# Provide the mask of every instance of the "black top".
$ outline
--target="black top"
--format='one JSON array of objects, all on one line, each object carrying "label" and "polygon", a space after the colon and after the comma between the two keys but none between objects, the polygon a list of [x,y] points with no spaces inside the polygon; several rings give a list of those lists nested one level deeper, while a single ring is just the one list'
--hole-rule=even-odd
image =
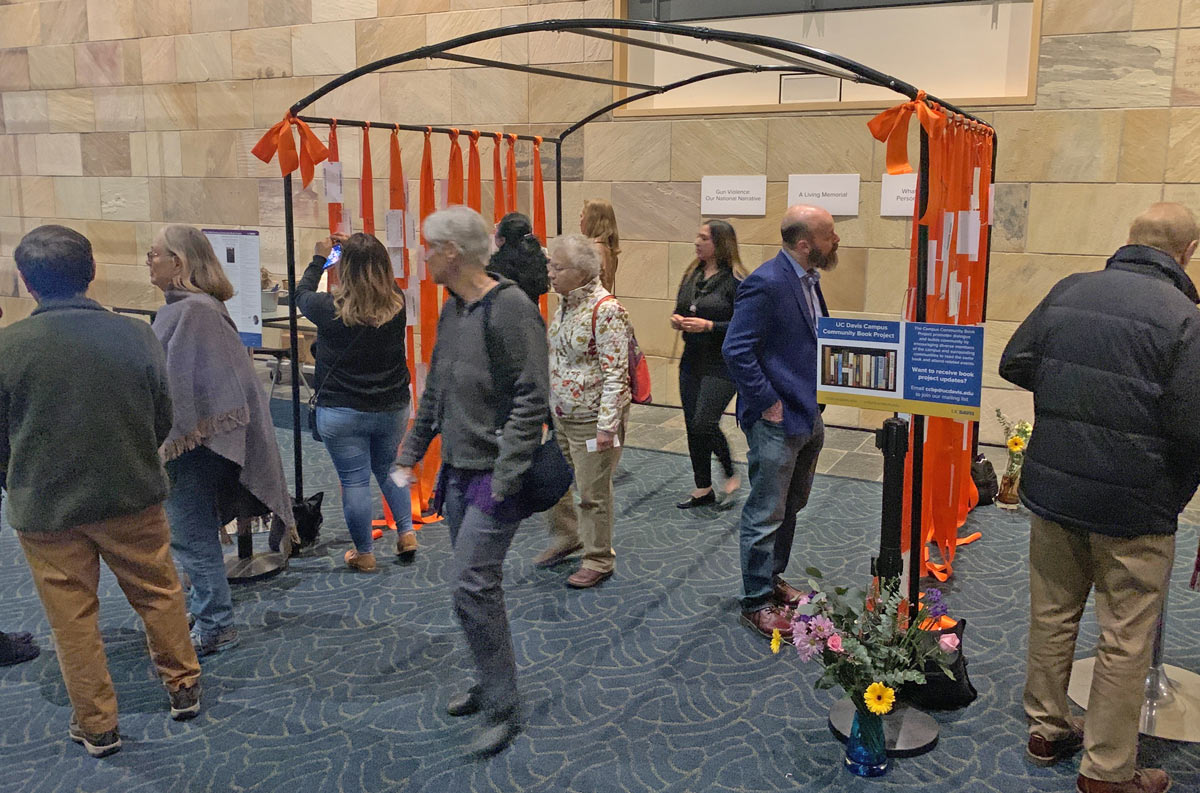
[{"label": "black top", "polygon": [[365,412],[397,411],[409,404],[408,388],[410,380],[406,359],[406,309],[402,308],[394,318],[378,328],[367,326],[347,326],[336,316],[333,294],[316,292],[326,259],[315,255],[296,288],[295,302],[297,309],[317,326],[318,338],[315,348],[315,389],[319,389],[316,405],[324,407],[346,407]]},{"label": "black top", "polygon": [[1195,306],[1200,299],[1189,277],[1168,254],[1146,246],[1128,245],[1118,250],[1103,271],[1074,274],[1059,282],[1019,327],[1004,351],[999,368],[1002,377],[1033,392],[1035,417],[1033,434],[1025,454],[1020,487],[1023,502],[1037,515],[1064,525],[1119,537],[1175,533],[1178,515],[1195,492],[1200,481],[1200,315]]},{"label": "black top", "polygon": [[681,360],[681,367],[688,369],[694,373],[730,379],[722,354],[722,346],[734,310],[734,299],[739,281],[729,269],[719,267],[710,279],[704,277],[703,266],[697,266],[694,272],[681,283],[674,312],[684,317],[697,317],[713,321],[713,330],[696,333],[683,332],[684,350]]}]

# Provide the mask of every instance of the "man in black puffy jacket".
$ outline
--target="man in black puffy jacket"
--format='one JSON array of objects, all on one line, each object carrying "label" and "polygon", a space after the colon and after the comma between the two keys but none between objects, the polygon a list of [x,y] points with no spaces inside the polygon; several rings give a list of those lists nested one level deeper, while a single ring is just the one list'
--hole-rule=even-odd
[{"label": "man in black puffy jacket", "polygon": [[[1158,203],[1134,220],[1128,242],[1111,257],[1103,271],[1074,274],[1059,282],[1016,331],[1001,358],[1000,375],[1034,394],[1035,424],[1021,478],[1021,500],[1031,510],[1030,567],[1031,621],[1024,706],[1029,722],[1028,756],[1035,762],[1048,766],[1085,748],[1076,787],[1083,793],[1163,793],[1171,784],[1165,771],[1136,768],[1138,722],[1156,622],[1162,607],[1173,558],[1178,515],[1195,493],[1200,477],[1200,298],[1184,269],[1197,247],[1197,221],[1190,211],[1178,204]],[[1070,717],[1066,695],[1080,618],[1093,585],[1100,635],[1085,730]]]}]

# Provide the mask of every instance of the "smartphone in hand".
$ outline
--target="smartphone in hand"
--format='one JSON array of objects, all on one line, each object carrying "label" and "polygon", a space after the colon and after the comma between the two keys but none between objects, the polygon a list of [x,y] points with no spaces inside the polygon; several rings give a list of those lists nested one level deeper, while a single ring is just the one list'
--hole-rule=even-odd
[{"label": "smartphone in hand", "polygon": [[340,260],[342,253],[342,246],[339,244],[335,244],[326,260],[323,269],[326,270],[336,265]]}]

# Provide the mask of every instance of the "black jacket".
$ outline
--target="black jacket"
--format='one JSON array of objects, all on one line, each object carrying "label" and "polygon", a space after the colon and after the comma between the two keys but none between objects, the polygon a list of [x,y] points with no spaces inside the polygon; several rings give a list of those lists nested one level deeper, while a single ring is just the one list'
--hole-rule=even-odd
[{"label": "black jacket", "polygon": [[1200,299],[1191,280],[1168,254],[1150,247],[1130,245],[1118,249],[1103,271],[1071,275],[1058,283],[1015,332],[1001,359],[1000,373],[1006,380],[1034,392],[1035,424],[1021,476],[1021,499],[1036,515],[1065,525],[1119,537],[1175,533],[1178,515],[1200,484],[1200,314],[1195,305]]},{"label": "black jacket", "polygon": [[681,359],[681,367],[701,376],[714,376],[731,379],[722,354],[722,347],[734,309],[734,300],[739,281],[729,269],[721,268],[710,278],[704,279],[702,265],[698,267],[680,283],[674,312],[685,317],[697,317],[713,321],[713,330],[696,333],[683,332],[684,350]]}]

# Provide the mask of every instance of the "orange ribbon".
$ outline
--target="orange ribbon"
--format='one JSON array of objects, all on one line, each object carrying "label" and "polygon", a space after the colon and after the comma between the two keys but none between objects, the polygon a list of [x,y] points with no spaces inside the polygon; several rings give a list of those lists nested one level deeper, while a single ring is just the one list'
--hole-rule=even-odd
[{"label": "orange ribbon", "polygon": [[[328,158],[328,150],[319,140],[306,123],[289,113],[284,118],[264,134],[251,150],[254,155],[265,163],[269,163],[278,152],[281,175],[286,176],[300,168],[302,179],[302,186],[306,188],[312,181],[316,165]],[[291,129],[292,124],[296,126],[300,132],[301,145],[298,153]]]},{"label": "orange ribbon", "polygon": [[362,166],[360,184],[360,212],[363,223],[363,231],[367,234],[375,234],[375,226],[373,176],[373,166],[369,139],[370,125],[369,121],[363,129],[362,138]]},{"label": "orange ribbon", "polygon": [[499,223],[506,213],[503,176],[501,166],[501,155],[502,137],[500,133],[494,133],[495,145],[493,152],[493,179],[494,183],[493,220],[495,224]]},{"label": "orange ribbon", "polygon": [[[343,216],[343,206],[341,202],[329,202],[328,207],[328,217],[330,234],[338,232],[342,224]],[[339,163],[339,154],[337,132],[337,120],[333,119],[330,127],[328,151],[328,161],[332,163]]]},{"label": "orange ribbon", "polygon": [[[407,211],[407,205],[405,193],[405,181],[403,172],[401,151],[398,138],[399,129],[397,125],[390,134],[389,147],[389,209]],[[407,288],[409,272],[409,260],[408,241],[405,235],[401,253],[405,276],[397,280],[402,288]]]},{"label": "orange ribbon", "polygon": [[463,204],[463,175],[462,152],[458,142],[459,132],[456,128],[449,133],[450,141],[450,149],[448,171],[447,205],[450,206]]},{"label": "orange ribbon", "polygon": [[515,160],[515,143],[518,137],[514,134],[510,133],[506,135],[508,142],[506,155],[506,171],[507,175],[506,196],[506,207],[509,213],[518,211],[517,192],[517,178]]},{"label": "orange ribbon", "polygon": [[481,191],[481,169],[478,142],[480,134],[477,130],[471,130],[468,160],[467,195],[466,202],[468,207],[480,213],[482,198]]},{"label": "orange ribbon", "polygon": [[[532,223],[534,233],[542,244],[546,245],[546,212],[544,188],[540,151],[540,146],[543,140],[542,136],[536,136],[533,144],[532,155]],[[548,317],[548,298],[546,294],[542,294],[539,299],[539,308],[545,321]]]},{"label": "orange ribbon", "polygon": [[882,142],[886,142],[886,167],[889,174],[904,174],[914,172],[907,154],[909,122],[913,111],[917,112],[920,122],[927,132],[932,133],[935,127],[937,115],[925,102],[925,91],[919,91],[916,99],[893,107],[879,114],[868,122],[868,127],[875,138]]}]

